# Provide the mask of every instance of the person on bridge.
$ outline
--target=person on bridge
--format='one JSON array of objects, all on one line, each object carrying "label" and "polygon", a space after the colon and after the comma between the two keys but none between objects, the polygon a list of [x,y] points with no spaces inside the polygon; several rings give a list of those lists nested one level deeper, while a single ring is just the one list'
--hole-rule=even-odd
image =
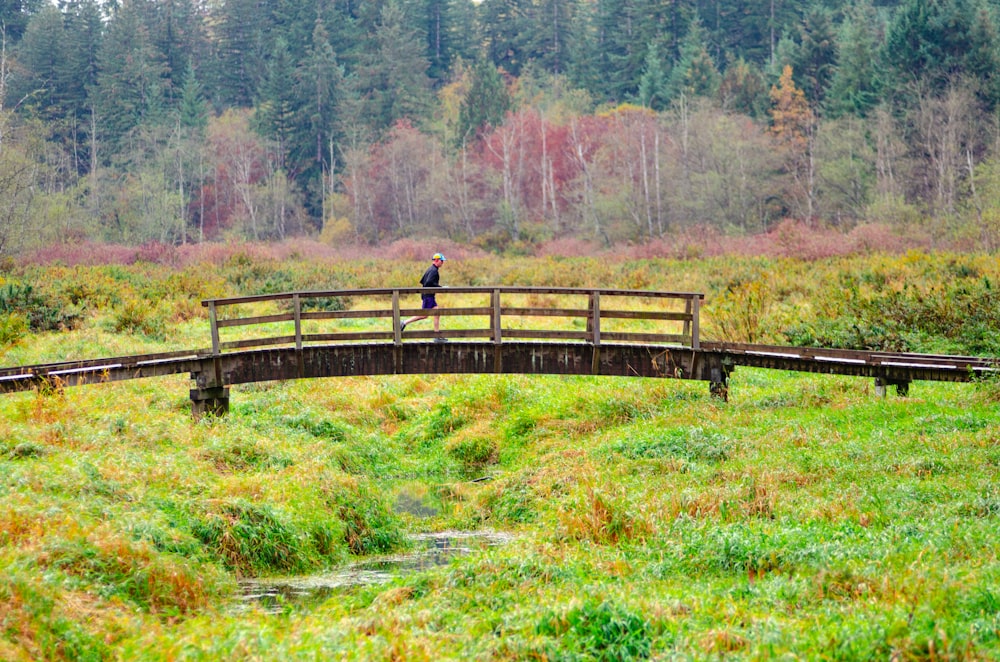
[{"label": "person on bridge", "polygon": [[[433,326],[435,335],[440,333],[440,316],[434,311],[438,306],[434,292],[421,294],[422,300],[422,310],[429,311],[427,315],[414,316],[400,323],[400,332],[404,331],[406,327],[414,322],[425,319],[429,316],[433,316]],[[439,269],[447,259],[440,253],[435,253],[431,259],[431,264],[424,273],[420,280],[421,287],[434,288],[441,287],[440,282]],[[447,342],[446,338],[436,336],[434,342]]]}]

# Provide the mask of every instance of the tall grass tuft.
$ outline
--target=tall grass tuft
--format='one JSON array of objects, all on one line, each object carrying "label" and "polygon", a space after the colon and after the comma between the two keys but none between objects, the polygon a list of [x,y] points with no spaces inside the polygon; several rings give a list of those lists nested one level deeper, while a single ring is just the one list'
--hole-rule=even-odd
[{"label": "tall grass tuft", "polygon": [[585,540],[600,544],[614,545],[627,541],[643,541],[653,533],[653,525],[633,500],[634,495],[622,487],[605,487],[588,478],[584,480],[560,506],[558,516],[565,536],[574,540]]},{"label": "tall grass tuft", "polygon": [[293,572],[305,570],[314,564],[308,536],[297,530],[268,506],[255,504],[242,500],[210,502],[208,510],[193,526],[193,533],[209,549],[212,554],[240,576],[254,576],[275,572]]},{"label": "tall grass tuft", "polygon": [[612,602],[591,600],[562,611],[549,613],[540,618],[535,627],[536,633],[557,640],[544,647],[543,658],[556,660],[567,659],[580,659],[623,662],[648,659],[651,653],[653,628],[642,616]]}]

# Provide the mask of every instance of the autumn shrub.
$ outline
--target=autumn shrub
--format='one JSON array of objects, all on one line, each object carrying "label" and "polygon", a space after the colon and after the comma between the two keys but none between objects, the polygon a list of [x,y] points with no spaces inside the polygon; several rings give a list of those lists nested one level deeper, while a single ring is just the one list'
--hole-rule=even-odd
[{"label": "autumn shrub", "polygon": [[[48,331],[74,327],[81,314],[72,306],[64,306],[38,290],[33,285],[7,281],[0,289],[0,314],[21,316],[31,331]],[[9,320],[7,325],[16,331],[17,320]]]},{"label": "autumn shrub", "polygon": [[116,333],[125,333],[140,334],[152,337],[162,338],[165,332],[165,324],[163,319],[158,316],[156,308],[146,301],[131,298],[122,302],[113,312],[109,324],[112,331]]},{"label": "autumn shrub", "polygon": [[16,344],[28,334],[30,329],[28,320],[25,315],[17,312],[0,313],[0,348],[7,347]]},{"label": "autumn shrub", "polygon": [[180,257],[176,247],[170,244],[156,241],[151,241],[143,244],[135,250],[134,259],[135,262],[143,262],[174,267],[178,266],[180,262]]}]

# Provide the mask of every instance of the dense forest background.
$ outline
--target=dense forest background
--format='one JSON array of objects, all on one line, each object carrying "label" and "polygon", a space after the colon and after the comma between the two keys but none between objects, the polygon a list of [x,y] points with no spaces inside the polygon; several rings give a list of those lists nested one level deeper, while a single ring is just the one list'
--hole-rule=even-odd
[{"label": "dense forest background", "polygon": [[436,236],[490,250],[519,250],[568,236],[610,244],[667,239],[687,231],[751,236],[790,219],[809,227],[847,229],[875,222],[965,241],[984,251],[1000,247],[1000,39],[997,0],[767,0],[368,0],[0,0],[0,253],[61,242],[186,243],[225,239],[271,240],[310,234],[332,245]]}]

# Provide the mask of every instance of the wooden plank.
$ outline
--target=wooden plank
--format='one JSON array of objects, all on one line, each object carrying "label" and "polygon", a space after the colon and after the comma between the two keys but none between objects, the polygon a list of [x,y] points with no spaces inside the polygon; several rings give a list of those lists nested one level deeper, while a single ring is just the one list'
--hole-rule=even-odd
[{"label": "wooden plank", "polygon": [[590,310],[586,309],[577,309],[555,308],[551,309],[543,308],[511,307],[503,307],[499,310],[501,315],[512,316],[537,317],[585,317],[590,314]]},{"label": "wooden plank", "polygon": [[611,310],[601,309],[601,318],[636,319],[670,321],[680,321],[689,322],[692,315],[681,312],[636,311],[627,311]]},{"label": "wooden plank", "polygon": [[642,342],[665,343],[680,343],[686,345],[690,344],[691,337],[681,334],[644,333],[636,332],[602,332],[602,339],[624,342]]},{"label": "wooden plank", "polygon": [[534,330],[514,329],[504,328],[502,332],[505,338],[551,339],[575,340],[579,340],[583,341],[590,340],[592,336],[583,331]]},{"label": "wooden plank", "polygon": [[218,320],[216,326],[219,328],[245,326],[260,324],[293,321],[294,319],[294,313],[279,314],[245,318],[238,318],[223,320]]},{"label": "wooden plank", "polygon": [[221,349],[242,349],[256,347],[261,347],[285,344],[294,344],[295,340],[295,335],[285,336],[257,339],[251,339],[235,341],[229,341],[221,344]]}]

